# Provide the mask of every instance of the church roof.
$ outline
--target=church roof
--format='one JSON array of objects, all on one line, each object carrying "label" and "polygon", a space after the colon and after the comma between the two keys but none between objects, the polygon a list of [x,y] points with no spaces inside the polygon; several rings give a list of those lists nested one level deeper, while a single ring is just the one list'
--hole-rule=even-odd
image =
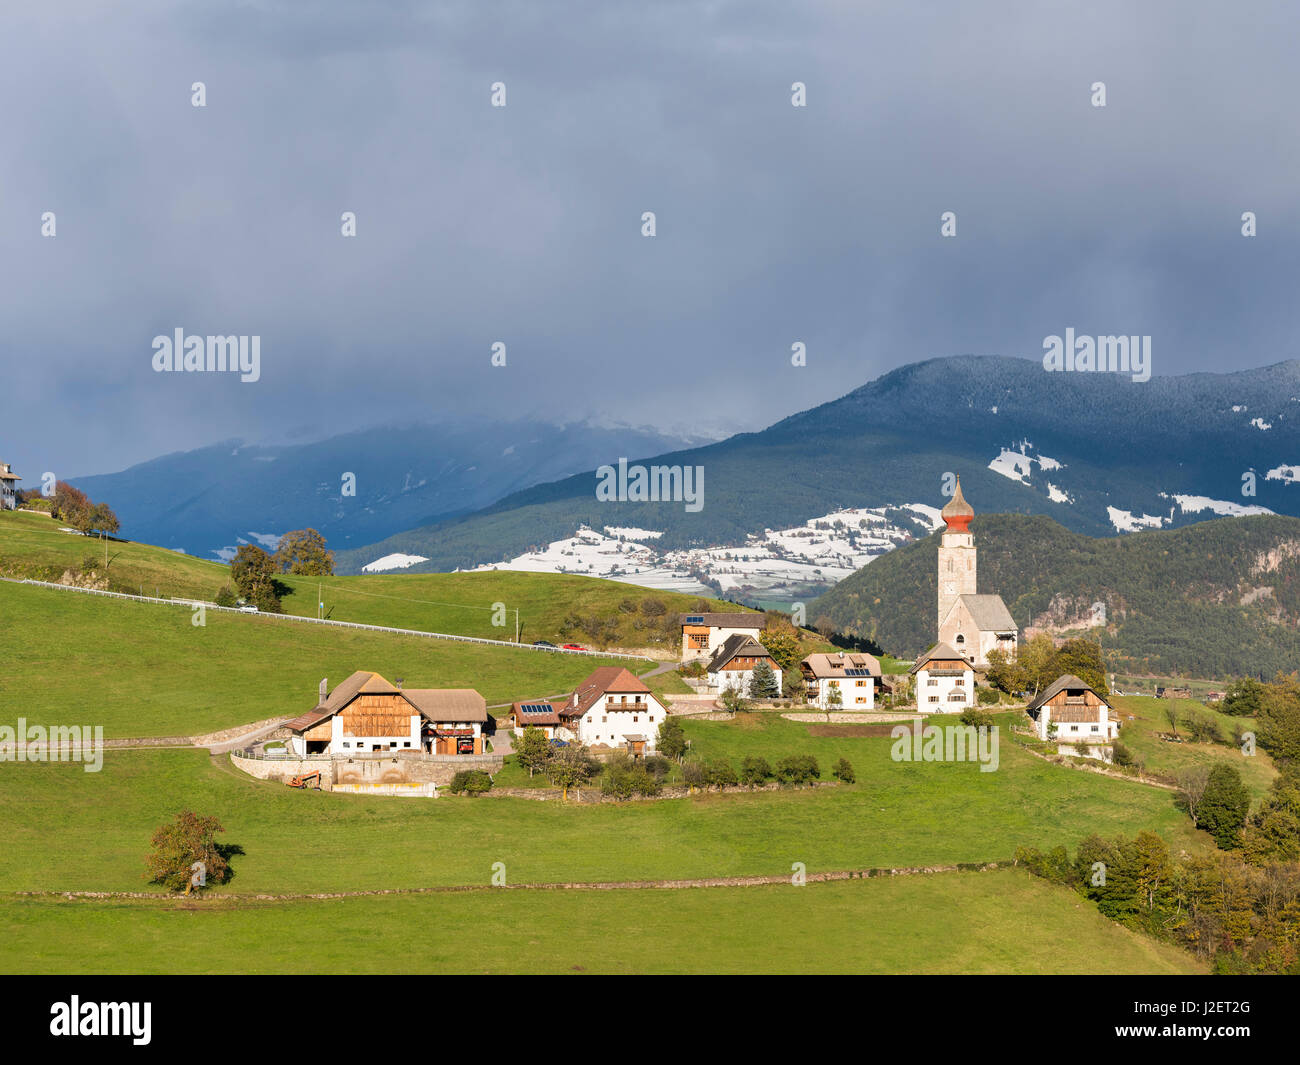
[{"label": "church roof", "polygon": [[958,597],[958,601],[965,605],[979,631],[1017,631],[1017,627],[1001,596],[984,594],[966,594]]},{"label": "church roof", "polygon": [[941,515],[950,530],[965,532],[974,514],[974,510],[964,498],[961,488],[960,478],[958,475],[953,498],[942,508]]}]

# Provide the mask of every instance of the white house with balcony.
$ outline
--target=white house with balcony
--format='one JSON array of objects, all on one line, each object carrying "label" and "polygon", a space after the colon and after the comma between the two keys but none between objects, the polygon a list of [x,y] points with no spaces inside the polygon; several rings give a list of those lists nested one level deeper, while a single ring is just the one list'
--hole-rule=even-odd
[{"label": "white house with balcony", "polygon": [[623,667],[599,667],[579,684],[558,713],[558,718],[581,743],[594,748],[624,749],[635,757],[655,752],[658,728],[667,716],[667,710],[646,685]]},{"label": "white house with balcony", "polygon": [[960,712],[976,704],[974,677],[974,670],[967,658],[946,643],[939,643],[917,659],[910,671],[914,676],[918,711],[922,713],[939,713]]},{"label": "white house with balcony", "polygon": [[811,654],[802,660],[800,666],[804,682],[805,696],[810,704],[824,710],[871,710],[875,708],[876,695],[883,685],[882,673],[878,660],[870,654],[853,652]]},{"label": "white house with balcony", "polygon": [[21,477],[13,472],[10,463],[0,463],[0,510],[17,510],[17,484],[21,481]]}]

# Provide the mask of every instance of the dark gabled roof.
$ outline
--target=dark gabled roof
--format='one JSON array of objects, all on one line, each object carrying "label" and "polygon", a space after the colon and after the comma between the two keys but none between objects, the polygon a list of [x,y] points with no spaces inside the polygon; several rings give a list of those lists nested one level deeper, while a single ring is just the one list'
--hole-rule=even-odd
[{"label": "dark gabled roof", "polygon": [[1090,691],[1100,699],[1103,704],[1107,702],[1092,687],[1074,675],[1067,674],[1060,677],[1043,691],[1028,704],[1027,710],[1032,711],[1036,710],[1062,691],[1068,689],[1079,689]]},{"label": "dark gabled roof", "polygon": [[[765,614],[758,612],[714,613],[701,612],[692,614],[681,614],[679,620],[681,625],[694,624],[725,628],[756,628],[761,630],[766,622]],[[688,622],[688,618],[702,620]]]},{"label": "dark gabled roof", "polygon": [[909,673],[917,673],[929,662],[935,660],[952,660],[960,662],[963,671],[972,669],[966,659],[948,644],[941,642],[918,658]]},{"label": "dark gabled roof", "polygon": [[746,634],[732,634],[716,650],[708,663],[707,671],[715,672],[737,657],[750,656],[772,659],[771,655],[763,645]]}]

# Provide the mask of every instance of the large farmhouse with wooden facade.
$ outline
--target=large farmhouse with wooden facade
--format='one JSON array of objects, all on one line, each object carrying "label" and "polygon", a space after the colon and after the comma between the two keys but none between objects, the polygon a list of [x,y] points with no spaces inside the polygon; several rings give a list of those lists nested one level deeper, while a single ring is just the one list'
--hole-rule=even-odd
[{"label": "large farmhouse with wooden facade", "polygon": [[779,693],[781,684],[782,672],[773,657],[757,639],[746,635],[733,634],[715,651],[706,669],[709,685],[720,692],[733,689],[743,696],[751,696],[753,675],[760,662],[765,663],[771,669]]},{"label": "large farmhouse with wooden facade", "polygon": [[738,612],[734,613],[705,613],[682,616],[682,661],[687,662],[698,659],[710,658],[731,636],[745,636],[757,641],[765,623],[765,615],[757,612]]},{"label": "large farmhouse with wooden facade", "polygon": [[538,700],[513,704],[511,716],[516,735],[530,725],[542,728],[552,739],[578,742],[598,750],[622,748],[635,757],[654,752],[659,727],[668,715],[665,707],[638,678],[622,667],[608,666],[595,669],[563,703]]},{"label": "large farmhouse with wooden facade", "polygon": [[441,755],[484,754],[484,732],[489,720],[484,698],[474,689],[405,689],[370,671],[357,671],[326,695],[327,682],[322,679],[319,702],[313,709],[287,723],[290,749],[297,755],[324,754],[343,756],[381,752],[407,751]]},{"label": "large farmhouse with wooden facade", "polygon": [[1108,703],[1077,676],[1067,674],[1057,679],[1027,705],[1027,713],[1034,720],[1039,738],[1043,740],[1054,739],[1065,742],[1106,741],[1115,739],[1118,732],[1118,722],[1111,719]]}]

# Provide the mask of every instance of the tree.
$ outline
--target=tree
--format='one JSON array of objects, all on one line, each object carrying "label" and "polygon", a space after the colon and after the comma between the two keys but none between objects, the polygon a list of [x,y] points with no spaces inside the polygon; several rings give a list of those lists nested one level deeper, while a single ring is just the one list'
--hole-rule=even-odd
[{"label": "tree", "polygon": [[64,481],[57,481],[51,501],[51,517],[65,521],[71,524],[77,512],[90,507],[90,500],[83,492]]},{"label": "tree", "polygon": [[1187,811],[1192,820],[1196,822],[1201,803],[1204,797],[1209,778],[1209,770],[1204,766],[1195,766],[1181,771],[1177,776],[1178,788],[1178,801]]},{"label": "tree", "polygon": [[740,712],[748,709],[749,705],[738,687],[726,686],[720,694],[719,699],[724,709],[732,713]]},{"label": "tree", "polygon": [[586,746],[576,743],[570,743],[564,747],[556,748],[545,769],[546,774],[552,785],[562,788],[562,799],[567,801],[567,793],[570,787],[579,787],[589,781],[595,770],[595,765]]},{"label": "tree", "polygon": [[543,770],[552,757],[553,749],[546,735],[540,728],[529,726],[523,730],[514,749],[518,762],[528,769],[530,780],[538,770]]},{"label": "tree", "polygon": [[766,660],[760,660],[755,666],[752,672],[749,688],[750,696],[755,699],[771,699],[779,697],[780,689],[773,671]]},{"label": "tree", "polygon": [[1249,794],[1236,767],[1221,761],[1211,770],[1197,814],[1197,826],[1207,831],[1214,837],[1220,848],[1226,850],[1233,849],[1239,845],[1241,830],[1245,823],[1250,801]]},{"label": "tree", "polygon": [[842,693],[837,681],[832,681],[828,686],[826,693],[826,703],[828,709],[839,709],[842,705]]},{"label": "tree", "polygon": [[743,759],[739,778],[741,783],[751,787],[762,785],[772,778],[773,774],[772,769],[766,759],[760,756],[748,756]]},{"label": "tree", "polygon": [[802,657],[798,631],[782,617],[783,625],[775,621],[772,615],[769,615],[767,626],[760,632],[759,641],[783,671],[796,670]]},{"label": "tree", "polygon": [[832,774],[835,778],[846,784],[851,784],[855,782],[856,778],[852,765],[846,758],[840,757],[833,767]]},{"label": "tree", "polygon": [[683,757],[687,748],[687,743],[683,727],[679,718],[670,715],[663,720],[659,728],[656,749],[666,757],[680,761]]},{"label": "tree", "polygon": [[1028,685],[1028,673],[1019,660],[1010,658],[1006,652],[1000,649],[994,649],[988,653],[988,664],[986,675],[989,683],[1000,690],[1009,694],[1025,690]]},{"label": "tree", "polygon": [[1247,860],[1257,865],[1281,862],[1300,862],[1300,766],[1290,764],[1274,779],[1259,809],[1246,828],[1244,838],[1244,850]]},{"label": "tree", "polygon": [[1276,759],[1283,762],[1300,761],[1300,682],[1295,674],[1287,675],[1279,674],[1272,683],[1264,686],[1258,715],[1260,745]]},{"label": "tree", "polygon": [[1056,652],[1053,666],[1057,677],[1067,674],[1074,674],[1105,699],[1110,694],[1099,642],[1085,638],[1073,638],[1066,640]]},{"label": "tree", "polygon": [[1220,707],[1223,712],[1235,716],[1256,716],[1261,708],[1261,703],[1265,690],[1265,685],[1251,677],[1242,677],[1232,680],[1226,690]]},{"label": "tree", "polygon": [[[159,828],[152,838],[152,851],[147,860],[149,882],[161,884],[170,891],[186,890],[187,895],[193,887],[201,890],[210,883],[224,883],[231,873],[226,858],[215,841],[215,834],[224,830],[216,818],[198,816],[188,809],[178,814],[174,821]],[[194,868],[197,862],[201,869]]]},{"label": "tree", "polygon": [[287,532],[280,539],[274,559],[280,572],[313,576],[332,575],[334,571],[334,554],[327,549],[325,538],[313,528]]},{"label": "tree", "polygon": [[240,595],[254,601],[262,591],[269,589],[274,593],[274,582],[276,567],[272,557],[265,551],[253,544],[242,544],[238,549],[231,563],[231,578]]},{"label": "tree", "polygon": [[1060,676],[1062,672],[1057,669],[1056,647],[1052,637],[1045,633],[1039,633],[1019,648],[1017,662],[1024,672],[1024,682],[1028,691],[1035,696]]}]

